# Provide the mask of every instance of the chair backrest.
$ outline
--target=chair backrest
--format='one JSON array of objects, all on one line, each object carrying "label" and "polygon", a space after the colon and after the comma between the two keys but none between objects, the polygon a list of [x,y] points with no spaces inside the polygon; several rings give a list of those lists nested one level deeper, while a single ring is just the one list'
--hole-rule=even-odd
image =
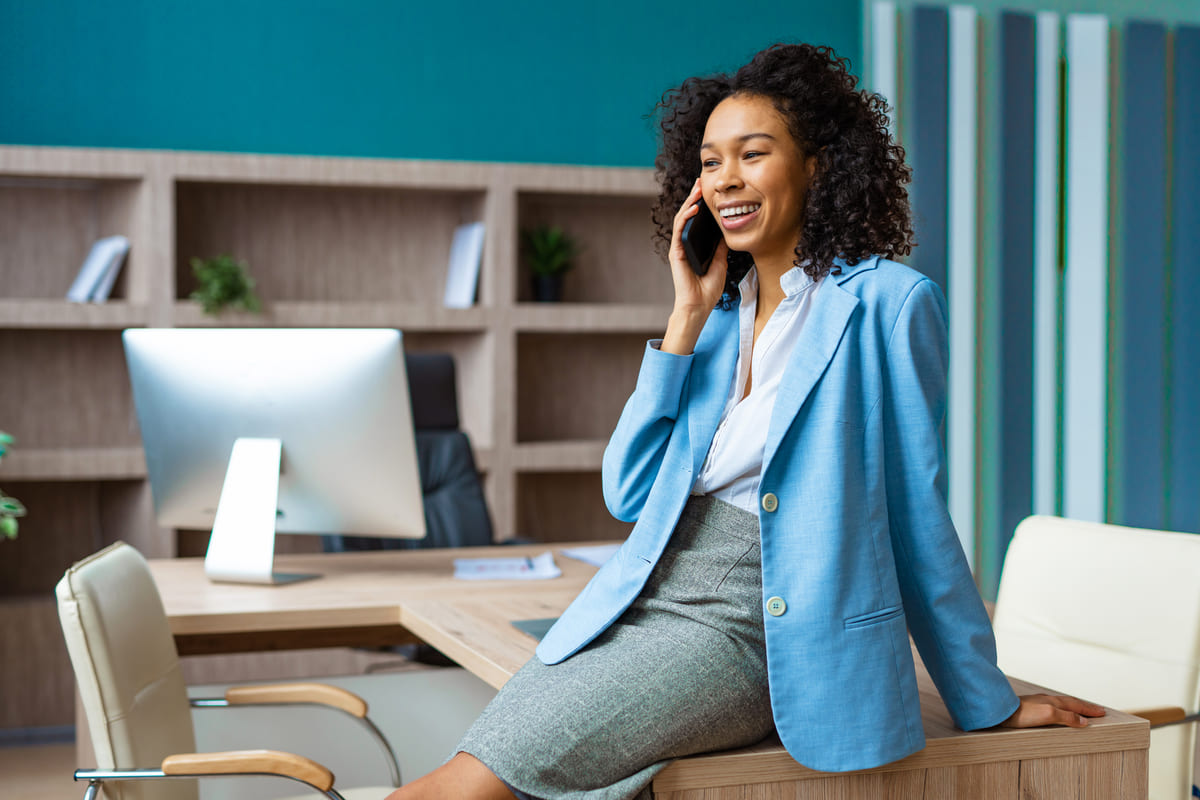
[{"label": "chair backrest", "polygon": [[[59,615],[96,756],[98,768],[158,768],[166,755],[196,751],[185,682],[163,606],[145,559],[132,547],[118,542],[70,567],[56,587]],[[196,782],[171,780],[106,784],[105,795],[116,800],[196,799]]]},{"label": "chair backrest", "polygon": [[[994,617],[1000,667],[1006,674],[1119,709],[1132,710],[1163,706],[1180,706],[1191,713],[1200,709],[1200,535],[1147,530],[1036,515],[1020,523],[1006,555]],[[1152,731],[1150,755],[1150,800],[1177,800],[1189,796],[1196,725],[1181,725]]]}]

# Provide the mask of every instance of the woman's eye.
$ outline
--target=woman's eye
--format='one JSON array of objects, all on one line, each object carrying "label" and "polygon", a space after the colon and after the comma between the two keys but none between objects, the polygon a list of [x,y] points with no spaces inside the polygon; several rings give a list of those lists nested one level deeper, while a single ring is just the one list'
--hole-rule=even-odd
[{"label": "woman's eye", "polygon": [[717,166],[719,162],[713,159],[706,159],[702,161],[702,167],[707,168],[713,167]]},{"label": "woman's eye", "polygon": [[749,151],[743,156],[745,159],[749,159],[763,155],[763,153],[759,151]]}]

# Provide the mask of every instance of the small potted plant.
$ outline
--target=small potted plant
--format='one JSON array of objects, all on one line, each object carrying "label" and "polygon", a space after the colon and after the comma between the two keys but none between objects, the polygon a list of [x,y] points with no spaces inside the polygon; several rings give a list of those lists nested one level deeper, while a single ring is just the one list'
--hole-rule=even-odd
[{"label": "small potted plant", "polygon": [[521,233],[527,262],[531,270],[534,299],[541,302],[553,302],[561,300],[563,275],[573,266],[573,260],[578,254],[580,249],[575,239],[558,226],[543,225],[530,229],[524,229]]},{"label": "small potted plant", "polygon": [[[17,518],[24,516],[27,511],[21,502],[0,492],[0,540],[7,539],[16,539],[18,532],[18,525]],[[0,431],[0,459],[4,456],[14,441],[13,437],[6,432]]]},{"label": "small potted plant", "polygon": [[248,266],[229,255],[222,255],[209,259],[192,258],[191,267],[200,287],[191,294],[191,299],[201,303],[204,313],[215,316],[228,308],[235,308],[254,313],[261,311],[261,304],[254,291],[255,283],[248,273]]}]

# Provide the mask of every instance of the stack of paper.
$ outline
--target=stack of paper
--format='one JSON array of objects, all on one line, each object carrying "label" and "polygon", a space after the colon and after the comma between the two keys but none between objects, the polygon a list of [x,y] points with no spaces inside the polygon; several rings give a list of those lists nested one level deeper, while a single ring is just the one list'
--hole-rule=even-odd
[{"label": "stack of paper", "polygon": [[98,240],[93,246],[66,296],[71,302],[104,302],[108,299],[121,267],[130,248],[130,242],[125,236],[115,235]]},{"label": "stack of paper", "polygon": [[454,578],[467,580],[533,580],[555,578],[561,576],[561,570],[555,565],[551,552],[547,552],[533,558],[520,557],[504,558],[460,558],[454,560]]}]

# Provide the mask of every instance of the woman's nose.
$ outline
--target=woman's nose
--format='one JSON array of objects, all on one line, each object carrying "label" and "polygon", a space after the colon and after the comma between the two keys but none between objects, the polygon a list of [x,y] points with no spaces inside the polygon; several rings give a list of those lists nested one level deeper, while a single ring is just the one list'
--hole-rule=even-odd
[{"label": "woman's nose", "polygon": [[740,177],[736,171],[732,169],[725,169],[720,174],[716,183],[716,189],[721,192],[725,192],[739,188],[741,185]]}]

